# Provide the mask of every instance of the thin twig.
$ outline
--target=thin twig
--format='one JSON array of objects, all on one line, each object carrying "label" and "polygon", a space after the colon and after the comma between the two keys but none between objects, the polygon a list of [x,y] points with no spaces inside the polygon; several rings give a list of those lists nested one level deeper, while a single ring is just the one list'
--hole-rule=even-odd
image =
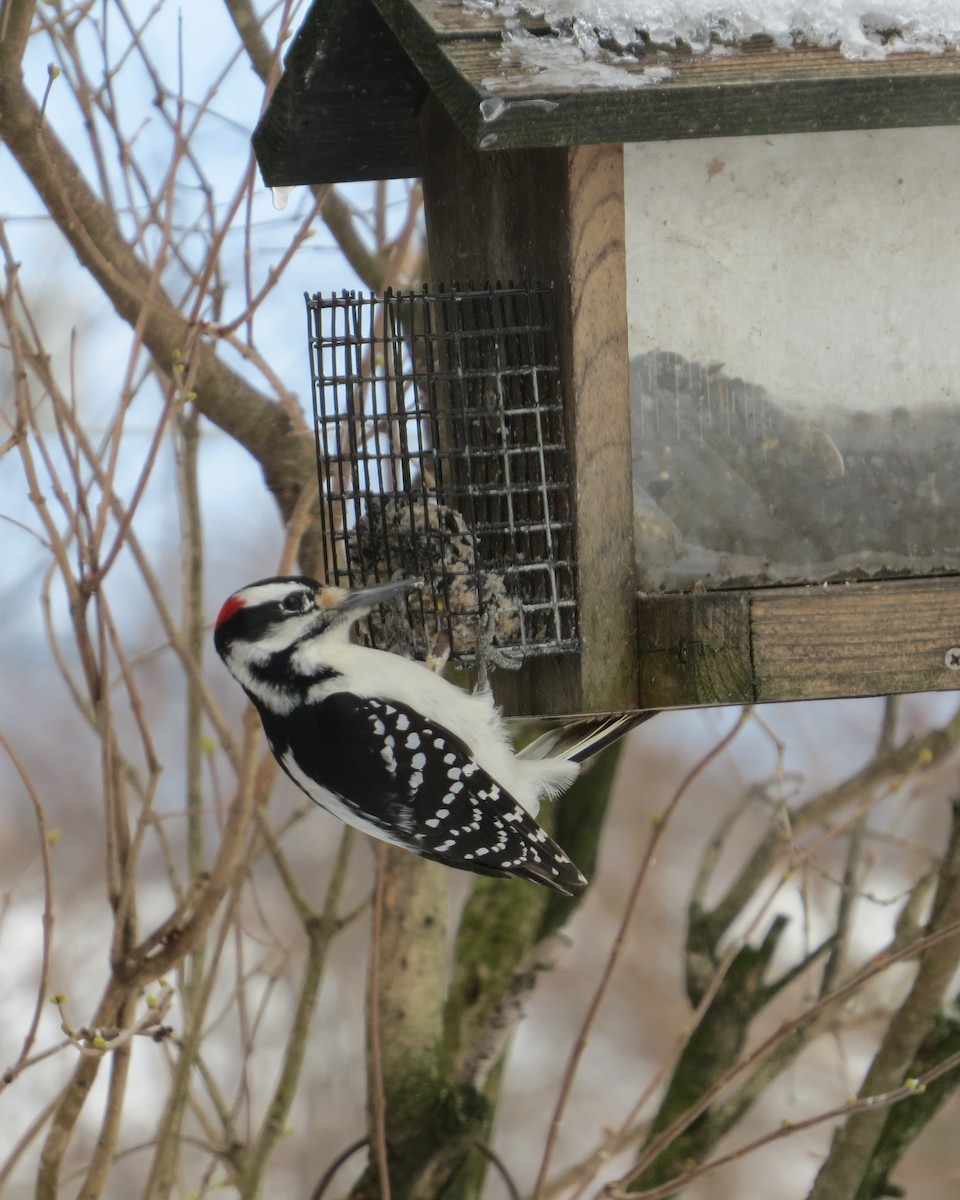
[{"label": "thin twig", "polygon": [[520,1200],[520,1193],[515,1181],[498,1154],[485,1142],[478,1140],[475,1144],[475,1148],[492,1163],[503,1181],[511,1200]]},{"label": "thin twig", "polygon": [[16,1063],[4,1073],[0,1088],[4,1087],[9,1071],[29,1058],[36,1037],[49,988],[49,971],[54,920],[53,879],[49,840],[45,814],[42,802],[26,769],[4,734],[0,730],[0,745],[16,771],[26,791],[32,805],[38,832],[42,870],[44,899],[41,920],[40,968],[34,1010]]},{"label": "thin twig", "polygon": [[320,1178],[310,1196],[310,1200],[321,1200],[340,1167],[357,1152],[369,1144],[369,1138],[365,1135],[349,1145],[336,1156]]}]

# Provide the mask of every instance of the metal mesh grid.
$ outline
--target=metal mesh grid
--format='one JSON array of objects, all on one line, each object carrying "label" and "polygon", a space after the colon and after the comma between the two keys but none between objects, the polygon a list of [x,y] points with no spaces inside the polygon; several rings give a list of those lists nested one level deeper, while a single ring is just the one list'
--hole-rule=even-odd
[{"label": "metal mesh grid", "polygon": [[572,652],[579,648],[570,497],[570,470],[564,435],[552,292],[549,288],[501,287],[464,291],[307,297],[326,581],[346,587],[404,577],[423,578],[426,586],[406,600],[407,613],[380,612],[362,633],[371,644],[424,658],[438,635],[445,635],[453,660],[469,664],[491,647],[505,659]]}]

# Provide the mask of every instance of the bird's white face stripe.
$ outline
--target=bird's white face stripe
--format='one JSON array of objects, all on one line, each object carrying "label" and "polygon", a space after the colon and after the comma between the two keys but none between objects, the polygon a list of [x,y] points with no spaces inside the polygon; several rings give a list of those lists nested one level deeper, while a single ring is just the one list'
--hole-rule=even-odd
[{"label": "bird's white face stripe", "polygon": [[318,615],[316,611],[312,609],[300,615],[286,615],[268,632],[259,637],[256,643],[249,646],[249,660],[258,663],[266,663],[272,655],[283,652],[300,642],[310,634],[312,627],[316,624]]},{"label": "bird's white face stripe", "polygon": [[267,683],[252,673],[247,661],[232,654],[227,661],[229,668],[241,685],[249,691],[256,694],[262,703],[277,715],[290,715],[298,701],[295,693],[281,687]]},{"label": "bird's white face stripe", "polygon": [[312,594],[311,589],[304,585],[288,581],[286,582],[270,582],[249,586],[237,592],[235,596],[243,601],[246,606],[252,607],[262,604],[279,602],[287,596],[299,592],[308,595]]}]

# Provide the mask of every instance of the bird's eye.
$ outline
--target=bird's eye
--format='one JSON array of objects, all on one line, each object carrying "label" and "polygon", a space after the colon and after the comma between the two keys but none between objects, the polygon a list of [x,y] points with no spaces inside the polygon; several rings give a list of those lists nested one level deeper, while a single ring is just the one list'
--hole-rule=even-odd
[{"label": "bird's eye", "polygon": [[280,602],[280,606],[283,611],[289,613],[301,613],[305,611],[309,604],[309,597],[306,593],[300,592],[296,592],[284,597]]}]

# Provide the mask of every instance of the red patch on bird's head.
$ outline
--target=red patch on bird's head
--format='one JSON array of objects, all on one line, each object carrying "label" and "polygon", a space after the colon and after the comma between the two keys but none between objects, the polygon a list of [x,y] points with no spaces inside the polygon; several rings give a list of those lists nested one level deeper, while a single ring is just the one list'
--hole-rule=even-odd
[{"label": "red patch on bird's head", "polygon": [[220,628],[236,611],[245,606],[246,601],[235,595],[228,598],[223,605],[217,617],[215,624],[215,630]]}]

